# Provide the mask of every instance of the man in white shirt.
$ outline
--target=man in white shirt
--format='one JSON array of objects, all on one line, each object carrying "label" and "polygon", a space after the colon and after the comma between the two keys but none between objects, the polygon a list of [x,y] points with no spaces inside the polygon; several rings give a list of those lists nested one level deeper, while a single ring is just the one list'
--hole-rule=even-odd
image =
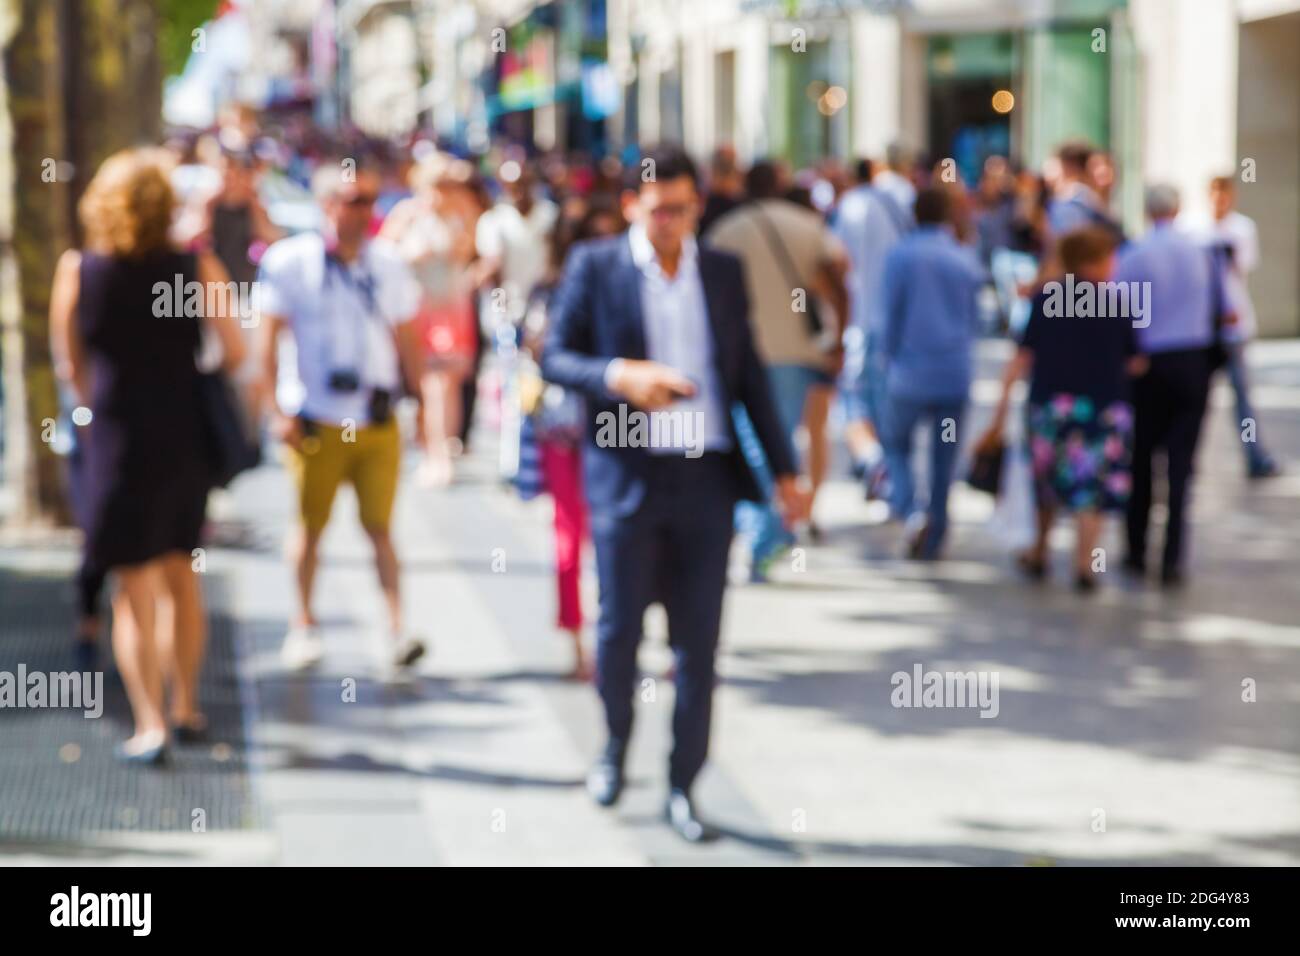
[{"label": "man in white shirt", "polygon": [[[318,549],[339,484],[350,481],[356,491],[362,524],[374,548],[375,564],[388,612],[394,666],[409,667],[425,652],[421,643],[403,633],[399,589],[400,567],[388,530],[399,477],[401,439],[393,408],[405,387],[416,395],[421,361],[412,325],[421,299],[418,284],[395,250],[382,241],[369,241],[367,231],[378,189],[377,179],[365,172],[345,176],[342,165],[326,162],[313,177],[313,191],[324,212],[325,234],[305,233],[272,244],[261,261],[257,292],[262,336],[264,394],[271,397],[272,432],[286,445],[286,464],[295,481],[300,521],[290,549],[296,577],[298,609],[282,649],[285,662],[299,668],[318,664],[323,651],[312,604]],[[279,334],[292,340],[294,358],[277,390]]]},{"label": "man in white shirt", "polygon": [[1249,396],[1245,347],[1256,333],[1256,317],[1245,278],[1259,263],[1258,231],[1253,220],[1235,209],[1235,180],[1229,176],[1217,176],[1210,181],[1211,219],[1190,225],[1192,231],[1206,246],[1215,250],[1227,261],[1224,280],[1226,297],[1232,305],[1236,320],[1225,328],[1223,336],[1227,354],[1226,368],[1236,396],[1234,428],[1241,436],[1248,476],[1254,480],[1278,475],[1280,469],[1259,441],[1258,424]]},{"label": "man in white shirt", "polygon": [[504,289],[511,318],[521,315],[529,295],[546,274],[549,258],[549,239],[558,218],[558,208],[554,202],[536,195],[534,177],[529,167],[513,159],[502,164],[497,176],[503,190],[503,199],[479,218],[476,233],[477,250],[483,260],[489,284]]}]

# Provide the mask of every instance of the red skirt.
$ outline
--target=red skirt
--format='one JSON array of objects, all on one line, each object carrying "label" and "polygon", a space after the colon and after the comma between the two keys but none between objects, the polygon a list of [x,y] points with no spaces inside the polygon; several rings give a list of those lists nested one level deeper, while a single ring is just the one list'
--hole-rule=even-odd
[{"label": "red skirt", "polygon": [[422,340],[428,359],[441,361],[463,359],[472,360],[477,348],[476,319],[473,298],[468,296],[462,299],[423,308],[419,320]]}]

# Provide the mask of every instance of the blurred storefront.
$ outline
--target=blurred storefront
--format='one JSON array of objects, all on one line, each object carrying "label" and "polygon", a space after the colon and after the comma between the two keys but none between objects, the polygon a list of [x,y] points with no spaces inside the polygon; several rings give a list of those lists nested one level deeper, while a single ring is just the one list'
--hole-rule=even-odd
[{"label": "blurred storefront", "polygon": [[240,88],[259,83],[263,91],[307,90],[320,123],[349,122],[374,135],[399,137],[421,129],[456,147],[478,152],[503,139],[535,149],[634,154],[639,145],[661,139],[681,140],[700,158],[720,144],[734,145],[743,161],[769,154],[805,167],[824,157],[880,157],[888,143],[901,140],[931,161],[949,157],[970,182],[989,154],[1006,154],[1038,169],[1061,141],[1079,137],[1111,152],[1120,175],[1115,202],[1130,229],[1140,229],[1142,184],[1158,179],[1178,185],[1192,214],[1206,210],[1206,184],[1210,176],[1238,171],[1242,209],[1259,221],[1265,261],[1255,277],[1262,330],[1274,334],[1300,334],[1300,37],[1300,0],[545,0],[261,0],[247,4],[255,42]]}]

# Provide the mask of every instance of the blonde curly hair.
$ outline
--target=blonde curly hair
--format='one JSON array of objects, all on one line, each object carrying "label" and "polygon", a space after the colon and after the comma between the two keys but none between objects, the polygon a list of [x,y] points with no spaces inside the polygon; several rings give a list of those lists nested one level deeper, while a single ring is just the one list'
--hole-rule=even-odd
[{"label": "blonde curly hair", "polygon": [[140,258],[170,247],[169,235],[176,198],[170,183],[171,159],[167,151],[147,146],[119,151],[104,161],[89,184],[78,205],[79,216],[84,229],[87,248],[97,253],[128,258]]}]

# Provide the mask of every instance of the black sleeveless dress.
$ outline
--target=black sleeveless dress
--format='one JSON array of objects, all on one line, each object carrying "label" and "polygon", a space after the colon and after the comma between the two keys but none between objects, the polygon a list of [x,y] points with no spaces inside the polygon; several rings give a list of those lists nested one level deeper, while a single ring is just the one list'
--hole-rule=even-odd
[{"label": "black sleeveless dress", "polygon": [[[80,292],[76,318],[90,372],[92,420],[88,428],[83,495],[87,557],[102,569],[136,565],[171,552],[189,552],[198,546],[205,513],[210,470],[201,414],[195,358],[200,342],[200,318],[176,313],[171,289],[197,279],[194,256],[168,252],[137,260],[83,253],[80,271]],[[156,283],[168,286],[166,315],[155,316]]]}]

